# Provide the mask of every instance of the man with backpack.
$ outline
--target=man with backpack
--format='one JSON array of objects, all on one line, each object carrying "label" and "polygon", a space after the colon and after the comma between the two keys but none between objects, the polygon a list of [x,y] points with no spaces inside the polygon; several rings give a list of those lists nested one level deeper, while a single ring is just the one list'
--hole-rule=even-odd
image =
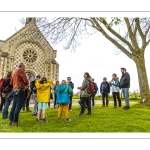
[{"label": "man with backpack", "polygon": [[95,104],[94,100],[96,93],[97,95],[98,87],[97,85],[94,81],[94,79],[92,79],[92,82],[94,86],[94,91],[95,92],[91,93],[90,100],[92,100],[92,109],[93,109]]},{"label": "man with backpack", "polygon": [[33,80],[30,84],[30,86],[31,92],[33,96],[34,104],[32,112],[32,115],[35,116],[37,115],[38,109],[37,95],[37,90],[35,84],[36,80],[40,80],[41,78],[41,76],[39,75],[37,75],[35,80]]},{"label": "man with backpack", "polygon": [[89,73],[87,72],[84,73],[84,78],[86,79],[84,79],[81,87],[78,87],[79,90],[80,88],[81,93],[80,91],[81,101],[81,110],[79,114],[79,116],[83,116],[84,114],[85,109],[85,105],[86,103],[88,107],[88,111],[87,115],[91,115],[91,107],[90,100],[89,98],[91,94],[93,89],[94,89],[93,84],[91,84],[91,77]]}]

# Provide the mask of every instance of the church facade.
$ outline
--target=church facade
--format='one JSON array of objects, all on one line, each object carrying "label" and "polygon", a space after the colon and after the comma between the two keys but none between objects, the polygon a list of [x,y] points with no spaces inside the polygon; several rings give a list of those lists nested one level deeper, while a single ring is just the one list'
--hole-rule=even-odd
[{"label": "church facade", "polygon": [[50,78],[54,80],[55,81],[59,79],[59,65],[56,60],[55,61],[57,55],[57,51],[53,49],[41,32],[36,25],[35,20],[35,18],[32,18],[28,19],[25,26],[13,35],[4,41],[0,40],[0,77],[5,77],[8,71],[14,71],[17,69],[20,62],[24,62],[26,65],[26,73],[31,73],[33,77],[34,78],[36,77],[35,76],[39,74],[48,78]]}]

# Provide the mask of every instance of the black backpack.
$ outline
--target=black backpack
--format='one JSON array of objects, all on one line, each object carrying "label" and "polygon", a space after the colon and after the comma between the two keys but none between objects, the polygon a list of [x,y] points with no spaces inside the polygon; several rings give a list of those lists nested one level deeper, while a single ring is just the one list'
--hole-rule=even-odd
[{"label": "black backpack", "polygon": [[30,84],[31,93],[36,93],[37,91],[35,84],[35,81],[37,80],[33,80]]}]

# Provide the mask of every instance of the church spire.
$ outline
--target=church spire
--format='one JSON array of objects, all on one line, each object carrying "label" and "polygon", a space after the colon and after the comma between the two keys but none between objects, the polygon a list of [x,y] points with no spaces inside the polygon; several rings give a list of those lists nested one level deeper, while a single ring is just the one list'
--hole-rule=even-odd
[{"label": "church spire", "polygon": [[32,17],[26,17],[26,24],[24,25],[26,25],[31,22],[37,23],[36,22],[36,18]]}]

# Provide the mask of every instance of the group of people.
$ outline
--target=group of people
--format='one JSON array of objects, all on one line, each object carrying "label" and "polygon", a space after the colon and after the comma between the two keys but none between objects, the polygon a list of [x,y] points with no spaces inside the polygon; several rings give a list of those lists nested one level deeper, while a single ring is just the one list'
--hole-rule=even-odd
[{"label": "group of people", "polygon": [[[66,122],[70,122],[71,120],[69,117],[69,111],[72,111],[72,100],[73,94],[74,84],[71,80],[71,77],[68,77],[67,80],[62,80],[62,82],[56,81],[55,85],[52,88],[53,80],[42,77],[39,75],[36,76],[35,80],[31,81],[31,74],[26,75],[25,70],[25,64],[20,62],[18,69],[12,74],[11,70],[7,73],[7,77],[0,80],[0,87],[1,97],[0,110],[2,114],[2,119],[9,118],[9,125],[16,126],[20,125],[18,119],[19,121],[19,114],[21,110],[25,111],[30,111],[29,106],[29,102],[31,93],[34,101],[34,105],[32,111],[32,115],[37,116],[36,119],[37,124],[41,119],[43,123],[47,122],[46,113],[47,105],[50,106],[50,101],[52,93],[51,94],[51,89],[55,90],[54,91],[54,108],[58,108],[58,121],[61,121],[61,117],[64,109],[65,113]],[[129,101],[129,97],[130,77],[129,73],[127,73],[125,68],[121,68],[122,76],[120,80],[115,73],[112,76],[112,81],[108,82],[106,77],[103,78],[103,81],[100,86],[100,91],[102,95],[102,107],[108,107],[109,101],[110,87],[112,87],[112,93],[114,100],[114,108],[117,108],[117,98],[118,100],[118,106],[121,107],[120,90],[121,88],[125,99],[126,106],[123,108],[126,110],[130,108]],[[93,109],[95,104],[94,102],[94,98],[98,90],[97,84],[95,83],[93,79],[87,71],[83,74],[84,79],[81,87],[77,87],[80,91],[80,100],[81,110],[78,116],[83,116],[85,111],[85,107],[89,108],[88,109],[87,115],[91,115],[91,108]],[[13,101],[12,107],[10,113],[8,113],[8,109],[10,105],[11,101]],[[91,100],[92,102],[92,108],[91,105]]]}]

